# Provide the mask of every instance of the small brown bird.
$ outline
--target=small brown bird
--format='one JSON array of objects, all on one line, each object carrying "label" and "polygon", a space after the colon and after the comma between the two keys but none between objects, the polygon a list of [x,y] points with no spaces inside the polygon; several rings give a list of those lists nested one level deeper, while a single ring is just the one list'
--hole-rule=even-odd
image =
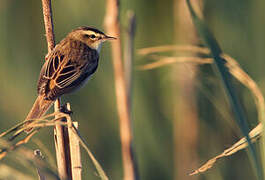
[{"label": "small brown bird", "polygon": [[[101,48],[102,43],[107,40],[117,39],[106,35],[104,33],[94,28],[88,27],[79,27],[68,34],[46,57],[46,61],[43,66],[40,72],[37,89],[38,91],[38,96],[32,108],[26,118],[28,120],[39,118],[45,114],[57,98],[64,94],[72,92],[82,86],[96,70],[98,66],[99,57],[99,53]],[[29,132],[33,129],[29,128],[24,131]],[[26,127],[30,122],[25,125]]]}]

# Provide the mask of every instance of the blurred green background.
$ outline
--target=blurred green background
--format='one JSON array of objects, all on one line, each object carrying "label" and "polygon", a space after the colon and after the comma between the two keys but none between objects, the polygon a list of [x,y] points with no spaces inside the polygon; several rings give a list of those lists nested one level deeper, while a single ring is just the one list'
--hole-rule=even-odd
[{"label": "blurred green background", "polygon": [[[1,132],[22,121],[26,116],[37,95],[36,87],[39,71],[43,63],[47,50],[42,13],[41,0],[20,1],[10,0],[0,0],[0,125]],[[149,71],[134,70],[133,109],[133,121],[134,141],[141,178],[145,180],[178,179],[177,168],[174,164],[175,154],[173,132],[175,107],[173,105],[178,94],[171,85],[177,82],[172,79],[173,65]],[[109,42],[102,47],[99,69],[87,85],[76,93],[63,97],[63,102],[71,102],[71,108],[74,112],[73,119],[78,121],[80,130],[87,143],[109,177],[114,180],[122,179],[122,166],[119,133],[119,126],[115,100],[114,81]],[[265,16],[264,12],[265,2],[261,0],[252,1],[210,0],[204,2],[204,15],[207,22],[224,51],[239,61],[242,67],[258,84],[264,92],[265,88],[264,58],[265,52]],[[195,151],[197,156],[195,168],[233,144],[242,136],[234,122],[226,99],[219,80],[215,73],[209,65],[199,67],[195,87],[198,115],[197,139]],[[158,0],[148,1],[139,0],[129,1],[121,0],[121,26],[124,30],[126,26],[126,11],[130,9],[136,12],[137,20],[137,29],[135,43],[135,50],[146,47],[176,43],[174,30],[174,0]],[[103,30],[103,23],[105,12],[105,1],[101,0],[59,0],[52,1],[56,42],[60,41],[70,31],[78,26],[85,25],[93,26]],[[255,177],[245,150],[232,156],[221,160],[209,171],[199,176],[193,177],[187,177],[187,179],[221,179],[251,179]],[[257,114],[253,100],[249,92],[239,84],[235,82],[240,97],[248,116],[249,123],[252,128],[257,124]],[[52,154],[55,160],[52,128],[45,128],[34,138],[40,140]],[[83,179],[99,179],[95,176],[93,166],[86,153],[82,149]],[[37,177],[34,168],[24,168],[9,157],[0,162],[5,163],[26,174]],[[150,59],[135,55],[134,66],[147,63]],[[34,149],[39,148],[32,142],[26,146]],[[193,165],[185,174],[189,173],[194,169]]]}]

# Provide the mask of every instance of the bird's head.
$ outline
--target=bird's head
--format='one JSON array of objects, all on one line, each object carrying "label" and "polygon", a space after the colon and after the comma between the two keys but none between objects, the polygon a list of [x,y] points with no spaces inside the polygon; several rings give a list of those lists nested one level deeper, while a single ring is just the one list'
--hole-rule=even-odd
[{"label": "bird's head", "polygon": [[101,48],[102,43],[108,40],[113,40],[117,38],[109,36],[108,36],[102,32],[94,28],[90,27],[82,26],[72,31],[68,36],[73,39],[78,40],[84,43],[91,48],[97,50],[99,53]]}]

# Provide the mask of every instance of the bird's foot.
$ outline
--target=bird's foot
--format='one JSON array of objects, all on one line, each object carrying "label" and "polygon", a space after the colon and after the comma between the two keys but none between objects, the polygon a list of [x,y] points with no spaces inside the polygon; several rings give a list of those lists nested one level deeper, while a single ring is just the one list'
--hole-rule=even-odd
[{"label": "bird's foot", "polygon": [[65,105],[64,103],[64,105],[60,107],[60,112],[70,115],[73,114],[73,111],[69,110],[66,103]]}]

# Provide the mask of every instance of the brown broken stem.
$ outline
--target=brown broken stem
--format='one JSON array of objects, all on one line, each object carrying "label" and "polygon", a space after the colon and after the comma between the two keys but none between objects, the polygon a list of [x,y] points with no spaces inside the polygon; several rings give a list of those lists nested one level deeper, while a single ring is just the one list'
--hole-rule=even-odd
[{"label": "brown broken stem", "polygon": [[[79,140],[71,130],[72,126],[74,126],[77,130],[78,128],[78,122],[72,122],[72,120],[70,116],[68,116],[67,120],[69,139],[70,154],[71,160],[71,165],[72,179],[75,180],[81,180],[82,178],[81,173],[82,171],[81,156],[79,141]],[[71,110],[70,105],[71,104],[67,103],[67,110],[69,111]]]}]

